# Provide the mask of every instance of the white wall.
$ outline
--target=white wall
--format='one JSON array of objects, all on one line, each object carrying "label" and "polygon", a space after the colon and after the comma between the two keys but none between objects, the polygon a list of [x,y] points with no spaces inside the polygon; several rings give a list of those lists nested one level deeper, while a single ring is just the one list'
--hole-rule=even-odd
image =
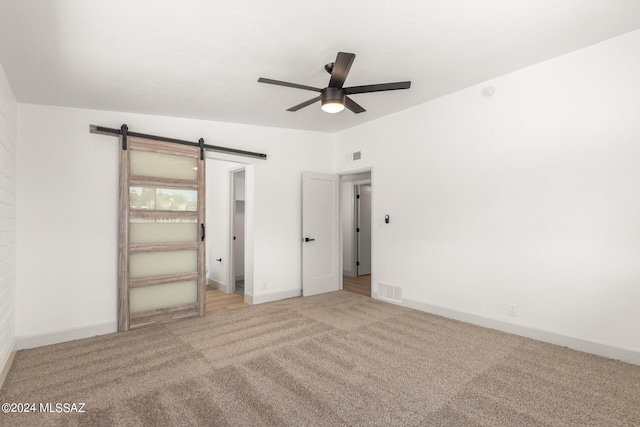
[{"label": "white wall", "polygon": [[18,129],[20,137],[18,164],[18,238],[16,334],[26,346],[42,344],[50,337],[71,337],[67,332],[82,330],[74,337],[113,330],[116,321],[118,148],[116,138],[88,133],[90,124],[119,128],[122,123],[127,123],[130,130],[196,141],[202,136],[206,143],[267,153],[268,160],[252,160],[254,167],[246,179],[255,181],[253,205],[247,205],[247,216],[253,215],[254,244],[246,261],[254,261],[252,282],[258,284],[252,292],[254,303],[300,294],[301,220],[301,172],[306,169],[329,173],[332,169],[332,138],[327,134],[224,123],[103,111],[20,104],[18,108]]},{"label": "white wall", "polygon": [[245,175],[244,171],[239,171],[235,176],[235,181],[234,188],[235,194],[234,196],[237,201],[245,201]]},{"label": "white wall", "polygon": [[244,233],[245,225],[245,202],[240,200],[235,200],[235,207],[234,230],[234,273],[235,277],[234,280],[244,280],[244,271],[245,267],[244,258],[244,247],[245,237]]},{"label": "white wall", "polygon": [[[492,319],[503,325],[517,325],[611,348],[622,349],[622,354],[640,364],[640,77],[640,30],[598,44],[337,134],[335,158],[338,172],[372,165],[375,177],[373,214],[374,250],[374,290],[379,282],[403,286],[404,304],[455,314],[470,314],[469,319]],[[345,163],[346,154],[362,149],[362,162]],[[483,97],[480,90],[489,84],[497,89],[493,97]],[[507,303],[517,303],[518,317],[507,316]],[[392,218],[388,226],[378,223],[387,213]]]},{"label": "white wall", "polygon": [[17,137],[17,104],[11,87],[7,79],[3,68],[0,63],[0,386],[1,386],[15,350],[15,308],[16,258],[16,159]]}]

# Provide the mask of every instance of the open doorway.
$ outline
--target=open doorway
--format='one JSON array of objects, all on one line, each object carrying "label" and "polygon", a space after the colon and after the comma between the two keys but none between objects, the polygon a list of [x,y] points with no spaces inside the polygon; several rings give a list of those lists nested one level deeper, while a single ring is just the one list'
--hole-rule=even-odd
[{"label": "open doorway", "polygon": [[245,273],[245,259],[244,255],[245,241],[245,168],[231,170],[230,180],[231,186],[230,197],[231,195],[230,203],[231,211],[230,215],[231,221],[230,232],[230,252],[231,258],[229,262],[229,280],[230,286],[229,293],[235,293],[241,295],[244,299],[245,291],[244,283]]},{"label": "open doorway", "polygon": [[206,301],[207,313],[243,307],[250,304],[253,289],[252,276],[253,267],[252,260],[245,255],[252,246],[252,211],[254,166],[251,164],[219,159],[207,158],[207,284]]},{"label": "open doorway", "polygon": [[341,207],[343,270],[343,289],[352,292],[371,297],[371,230],[372,188],[371,171],[365,172],[341,176]]}]

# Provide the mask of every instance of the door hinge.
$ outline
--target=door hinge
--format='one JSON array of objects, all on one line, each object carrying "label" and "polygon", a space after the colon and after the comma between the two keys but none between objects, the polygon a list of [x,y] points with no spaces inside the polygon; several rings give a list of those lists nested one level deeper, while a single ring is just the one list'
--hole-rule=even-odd
[{"label": "door hinge", "polygon": [[356,232],[360,232],[360,228],[358,228],[357,227]]},{"label": "door hinge", "polygon": [[357,197],[355,198],[360,199],[360,195],[359,194],[355,196]]},{"label": "door hinge", "polygon": [[358,262],[357,260],[356,265],[359,266],[360,264],[359,260]]}]

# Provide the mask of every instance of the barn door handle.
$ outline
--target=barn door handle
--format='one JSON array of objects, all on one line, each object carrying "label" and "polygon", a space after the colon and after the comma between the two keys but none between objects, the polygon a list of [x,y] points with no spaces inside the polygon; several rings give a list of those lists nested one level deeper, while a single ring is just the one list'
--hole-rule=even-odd
[{"label": "barn door handle", "polygon": [[314,240],[316,239],[307,237],[303,240],[306,242],[307,242],[316,241]]},{"label": "barn door handle", "polygon": [[205,226],[202,222],[201,225],[201,233],[202,231],[201,237],[201,241],[204,241],[205,239]]}]

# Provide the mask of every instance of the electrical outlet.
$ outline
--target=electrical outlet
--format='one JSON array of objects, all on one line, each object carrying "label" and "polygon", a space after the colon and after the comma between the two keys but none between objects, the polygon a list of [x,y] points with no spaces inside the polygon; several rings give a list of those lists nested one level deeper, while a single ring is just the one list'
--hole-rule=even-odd
[{"label": "electrical outlet", "polygon": [[268,291],[268,281],[267,283],[266,281],[262,283],[262,290],[266,291],[267,289]]},{"label": "electrical outlet", "polygon": [[509,316],[516,317],[518,316],[518,308],[517,304],[513,303],[508,303],[507,308],[507,313]]}]

